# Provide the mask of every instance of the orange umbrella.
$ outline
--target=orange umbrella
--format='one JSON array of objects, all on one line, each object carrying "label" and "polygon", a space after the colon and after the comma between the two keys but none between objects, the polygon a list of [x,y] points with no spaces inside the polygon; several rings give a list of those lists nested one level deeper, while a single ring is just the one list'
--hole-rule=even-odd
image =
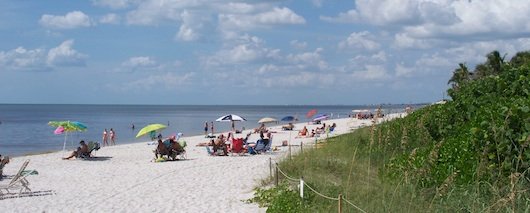
[{"label": "orange umbrella", "polygon": [[308,112],[306,115],[307,118],[311,118],[313,116],[317,113],[317,110],[315,109],[313,109],[309,111]]}]

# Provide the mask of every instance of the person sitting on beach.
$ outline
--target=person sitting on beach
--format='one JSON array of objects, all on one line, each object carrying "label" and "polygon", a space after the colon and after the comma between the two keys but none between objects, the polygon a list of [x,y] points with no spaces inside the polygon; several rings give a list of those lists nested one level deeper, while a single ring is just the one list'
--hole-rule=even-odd
[{"label": "person sitting on beach", "polygon": [[308,132],[308,130],[306,126],[304,126],[302,130],[298,132],[300,133],[297,135],[302,136],[306,136]]},{"label": "person sitting on beach", "polygon": [[222,150],[224,155],[227,155],[227,151],[228,152],[224,137],[225,136],[221,134],[215,141],[214,139],[213,148],[213,153],[217,153],[218,150]]},{"label": "person sitting on beach", "polygon": [[334,131],[334,130],[336,127],[337,126],[336,123],[334,123],[330,126],[329,131]]},{"label": "person sitting on beach", "polygon": [[315,137],[315,131],[313,128],[309,136],[310,137]]},{"label": "person sitting on beach", "polygon": [[254,133],[265,132],[267,132],[267,130],[264,123],[263,122],[260,126],[260,127],[254,129]]},{"label": "person sitting on beach", "polygon": [[317,127],[316,129],[316,133],[321,134],[325,132],[326,128],[326,124],[324,122],[322,127]]},{"label": "person sitting on beach", "polygon": [[10,161],[10,160],[9,156],[3,157],[0,154],[0,180],[2,179],[3,173],[3,169],[7,163],[8,164]]},{"label": "person sitting on beach", "polygon": [[91,154],[89,153],[88,152],[88,147],[84,140],[82,140],[80,141],[80,145],[75,152],[74,150],[71,155],[69,157],[63,158],[63,160],[67,160],[72,158],[73,157],[78,157],[84,154]]},{"label": "person sitting on beach", "polygon": [[294,125],[292,123],[288,123],[287,125],[282,126],[282,130],[293,130],[294,129]]}]

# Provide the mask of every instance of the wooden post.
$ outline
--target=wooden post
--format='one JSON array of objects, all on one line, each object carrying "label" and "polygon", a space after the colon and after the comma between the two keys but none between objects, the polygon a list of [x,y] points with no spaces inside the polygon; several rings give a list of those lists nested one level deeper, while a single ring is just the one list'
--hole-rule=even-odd
[{"label": "wooden post", "polygon": [[342,213],[342,194],[339,194],[338,197],[338,213]]},{"label": "wooden post", "polygon": [[278,164],[276,163],[275,171],[276,175],[275,180],[275,185],[278,186],[279,180],[279,179]]},{"label": "wooden post", "polygon": [[272,180],[272,160],[270,156],[269,159],[269,163],[270,173],[270,177]]}]

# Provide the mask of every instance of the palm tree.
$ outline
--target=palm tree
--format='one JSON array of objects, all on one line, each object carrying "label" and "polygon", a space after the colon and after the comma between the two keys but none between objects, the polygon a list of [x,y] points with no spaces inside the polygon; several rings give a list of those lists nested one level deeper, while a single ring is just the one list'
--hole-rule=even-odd
[{"label": "palm tree", "polygon": [[526,65],[530,65],[530,51],[526,51],[522,52],[518,52],[515,56],[514,55],[510,61],[510,64],[515,67],[519,67],[526,64]]},{"label": "palm tree", "polygon": [[499,52],[496,50],[494,51],[493,51],[487,55],[487,59],[486,63],[488,64],[491,69],[493,75],[499,75],[502,71],[502,67],[505,63],[504,60],[506,55],[502,57],[501,57]]},{"label": "palm tree", "polygon": [[492,75],[499,75],[502,71],[502,66],[504,66],[505,62],[504,60],[505,56],[501,57],[499,52],[496,50],[486,55],[487,59],[485,63],[479,64],[476,66],[475,71],[474,71],[478,78],[481,78]]},{"label": "palm tree", "polygon": [[453,89],[458,89],[461,85],[470,80],[471,73],[469,71],[465,63],[459,63],[459,68],[458,68],[453,71],[453,75],[448,82],[448,84],[451,84]]}]

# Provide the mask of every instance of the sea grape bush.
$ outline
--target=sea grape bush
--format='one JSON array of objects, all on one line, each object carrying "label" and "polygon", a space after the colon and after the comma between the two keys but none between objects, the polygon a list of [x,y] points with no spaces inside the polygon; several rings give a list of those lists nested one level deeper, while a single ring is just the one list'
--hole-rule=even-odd
[{"label": "sea grape bush", "polygon": [[387,153],[396,153],[386,165],[382,173],[393,178],[399,178],[404,177],[411,180],[415,180],[423,187],[440,187],[445,184],[466,184],[476,181],[484,181],[500,183],[507,183],[511,174],[522,174],[526,177],[530,177],[528,170],[530,165],[530,66],[524,64],[515,66],[505,62],[499,74],[466,81],[455,88],[449,89],[448,93],[453,99],[444,104],[432,105],[418,110],[405,118],[385,123],[377,127],[383,134],[373,134],[372,137],[382,137],[384,144],[373,147]]}]

